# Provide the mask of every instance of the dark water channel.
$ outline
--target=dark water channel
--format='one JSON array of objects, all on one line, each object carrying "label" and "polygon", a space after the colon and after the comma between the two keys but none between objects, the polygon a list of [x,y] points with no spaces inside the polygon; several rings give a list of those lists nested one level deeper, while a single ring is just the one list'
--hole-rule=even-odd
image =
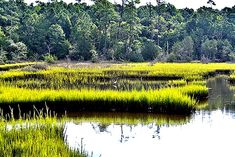
[{"label": "dark water channel", "polygon": [[[196,112],[196,113],[189,117],[177,117],[158,115],[140,115],[136,114],[135,116],[122,115],[119,117],[108,115],[106,124],[99,122],[99,118],[96,117],[97,121],[91,120],[92,121],[73,122],[67,123],[65,131],[66,143],[73,149],[79,149],[87,152],[90,156],[99,157],[157,157],[170,157],[174,156],[178,157],[204,157],[209,156],[227,157],[234,156],[235,132],[235,100],[234,91],[225,78],[220,77],[208,80],[209,93],[208,104],[207,108]],[[102,117],[103,121],[106,118]]]}]

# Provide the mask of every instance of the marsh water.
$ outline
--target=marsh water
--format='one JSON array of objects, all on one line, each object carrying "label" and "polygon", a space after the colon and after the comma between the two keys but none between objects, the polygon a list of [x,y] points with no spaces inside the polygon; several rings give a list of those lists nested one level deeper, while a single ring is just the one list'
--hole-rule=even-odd
[{"label": "marsh water", "polygon": [[144,157],[154,157],[158,156],[162,157],[181,156],[179,157],[218,156],[234,156],[235,132],[235,89],[230,85],[225,77],[219,77],[217,78],[209,79],[207,83],[209,90],[208,106],[204,109],[196,112],[190,116],[175,116],[150,114],[146,115],[142,114],[102,114],[98,115],[86,114],[86,116],[77,113],[78,119],[85,119],[78,122],[70,122],[66,124],[64,132],[66,142],[70,148],[75,149],[88,153],[89,156],[98,157]]}]

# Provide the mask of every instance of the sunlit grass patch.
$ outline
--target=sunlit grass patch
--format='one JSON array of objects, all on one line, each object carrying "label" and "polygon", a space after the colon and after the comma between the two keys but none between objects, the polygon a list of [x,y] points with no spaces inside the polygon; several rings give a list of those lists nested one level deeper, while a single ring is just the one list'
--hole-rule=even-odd
[{"label": "sunlit grass patch", "polygon": [[7,105],[16,104],[44,104],[45,102],[49,104],[51,103],[58,106],[58,108],[63,106],[68,109],[73,108],[89,110],[95,110],[108,111],[112,110],[121,111],[134,111],[170,113],[189,113],[195,108],[196,102],[191,96],[196,96],[201,95],[206,93],[206,88],[200,87],[195,86],[189,86],[178,88],[169,88],[157,90],[127,91],[100,90],[87,89],[75,90],[66,90],[62,89],[60,90],[40,89],[42,90],[35,89],[31,90],[11,87],[0,87],[0,103],[2,108]]},{"label": "sunlit grass patch", "polygon": [[208,88],[206,86],[200,85],[187,85],[189,86],[180,87],[179,90],[183,93],[188,95],[198,100],[202,100],[206,99],[206,98],[208,95]]},{"label": "sunlit grass patch", "polygon": [[39,117],[31,119],[25,119],[13,120],[15,119],[5,120],[1,116],[0,127],[0,156],[6,157],[17,156],[27,156],[54,157],[81,157],[78,151],[70,150],[68,146],[64,143],[63,130],[63,124],[58,121],[55,117]]},{"label": "sunlit grass patch", "polygon": [[26,62],[22,63],[8,64],[0,65],[0,71],[6,71],[11,69],[15,69],[25,67],[30,65],[34,65],[40,63],[38,62]]},{"label": "sunlit grass patch", "polygon": [[42,69],[37,71],[31,71],[13,70],[5,72],[0,75],[1,90],[0,101],[2,107],[5,104],[26,104],[30,106],[30,104],[37,104],[52,103],[55,108],[59,106],[71,107],[82,109],[88,109],[110,111],[133,111],[137,110],[163,112],[178,110],[182,106],[189,106],[193,110],[197,101],[206,100],[208,93],[206,86],[206,81],[207,77],[229,72],[235,70],[235,65],[231,64],[221,63],[202,64],[200,63],[157,63],[153,65],[146,63],[128,63],[126,64],[111,64],[104,66],[97,64],[88,64],[81,66],[77,65],[75,68],[71,68],[50,66],[46,69]]}]

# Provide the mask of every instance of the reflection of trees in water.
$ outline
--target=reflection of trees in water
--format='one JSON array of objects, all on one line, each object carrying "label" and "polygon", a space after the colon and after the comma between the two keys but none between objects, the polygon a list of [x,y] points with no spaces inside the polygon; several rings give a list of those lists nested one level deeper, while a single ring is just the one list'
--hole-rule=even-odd
[{"label": "reflection of trees in water", "polygon": [[[138,126],[130,125],[122,125],[124,124],[120,125],[121,135],[120,142],[122,143],[126,142],[131,138],[135,138],[136,133],[135,132],[135,127],[136,127]],[[151,130],[152,130],[153,133],[149,135],[152,136],[152,138],[155,138],[160,139],[160,125],[156,125],[153,123],[149,124],[147,127]],[[129,127],[129,132],[125,132],[123,127]]]},{"label": "reflection of trees in water", "polygon": [[209,110],[219,109],[228,110],[234,110],[234,94],[235,94],[233,90],[230,89],[230,86],[228,80],[224,77],[220,77],[216,78],[208,80],[207,85],[209,89],[209,93],[208,104],[209,104],[208,106]]},{"label": "reflection of trees in water", "polygon": [[152,136],[152,138],[156,138],[160,140],[160,126],[158,125],[156,130],[154,132]]},{"label": "reflection of trees in water", "polygon": [[[120,143],[124,143],[129,141],[132,138],[136,138],[136,133],[139,126],[140,125],[132,125],[120,124],[115,126],[120,126]],[[104,133],[112,135],[111,133],[115,130],[111,130],[114,129],[119,129],[115,127],[110,127],[113,125],[111,124],[104,124],[90,123],[93,129],[97,134],[102,133]],[[151,129],[152,134],[147,133],[153,138],[160,139],[160,125],[156,125],[155,123],[152,123],[146,126],[143,125],[142,127],[147,127],[150,131]]]},{"label": "reflection of trees in water", "polygon": [[91,125],[93,129],[96,133],[103,133],[101,132],[111,133],[107,130],[109,126],[108,124],[101,124],[91,123]]},{"label": "reflection of trees in water", "polygon": [[[113,136],[116,135],[112,133],[118,133],[118,141],[122,143],[124,143],[130,141],[131,139],[138,138],[137,136],[141,136],[139,132],[141,128],[147,129],[146,135],[152,138],[157,140],[160,139],[160,131],[161,127],[167,127],[185,124],[189,122],[190,116],[165,115],[161,114],[140,114],[138,113],[134,114],[130,113],[126,114],[122,113],[122,114],[118,113],[118,114],[113,113],[107,114],[108,113],[103,114],[97,113],[95,115],[91,115],[86,117],[86,118],[91,119],[90,117],[94,116],[95,122],[90,122],[92,128],[95,132],[97,134],[105,134],[109,136]],[[99,118],[101,119],[100,122],[96,122],[100,119]],[[105,121],[107,123],[102,123]]]},{"label": "reflection of trees in water", "polygon": [[139,132],[142,128],[146,129],[146,136],[157,140],[160,139],[160,131],[161,127],[167,127],[185,124],[191,119],[191,116],[187,116],[158,114],[154,114],[150,113],[151,114],[134,113],[136,114],[130,113],[96,113],[88,114],[87,113],[83,115],[79,114],[82,118],[87,119],[91,119],[91,122],[89,122],[91,126],[92,130],[94,130],[96,134],[100,134],[108,136],[113,136],[113,138],[116,134],[118,136],[118,140],[120,143],[124,143],[129,141],[132,139],[137,138],[143,135],[139,134]]},{"label": "reflection of trees in water", "polygon": [[[126,142],[128,141],[130,137],[129,136],[124,134],[123,125],[120,125],[121,132],[121,136],[120,141],[121,143]],[[130,129],[131,131],[132,133],[132,128]]]}]

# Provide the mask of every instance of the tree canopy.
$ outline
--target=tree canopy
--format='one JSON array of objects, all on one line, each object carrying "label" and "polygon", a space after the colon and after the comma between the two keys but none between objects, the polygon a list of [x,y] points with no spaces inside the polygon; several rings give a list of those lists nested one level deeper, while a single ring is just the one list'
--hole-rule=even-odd
[{"label": "tree canopy", "polygon": [[94,60],[141,61],[161,60],[164,61],[176,61],[183,62],[206,59],[212,61],[233,61],[235,57],[234,49],[235,41],[235,6],[231,8],[225,8],[220,11],[212,8],[215,2],[211,0],[208,1],[209,7],[202,7],[195,11],[187,8],[183,9],[177,9],[172,5],[161,0],[157,0],[156,7],[149,3],[144,6],[136,7],[140,0],[122,0],[122,4],[115,4],[111,3],[107,0],[94,0],[94,5],[88,5],[78,0],[74,3],[68,4],[62,1],[53,1],[46,3],[38,1],[34,4],[27,5],[23,0],[0,0],[0,63],[21,61],[28,60],[38,60],[43,59],[45,55],[52,55],[59,59],[64,59],[69,58],[73,60]]}]

